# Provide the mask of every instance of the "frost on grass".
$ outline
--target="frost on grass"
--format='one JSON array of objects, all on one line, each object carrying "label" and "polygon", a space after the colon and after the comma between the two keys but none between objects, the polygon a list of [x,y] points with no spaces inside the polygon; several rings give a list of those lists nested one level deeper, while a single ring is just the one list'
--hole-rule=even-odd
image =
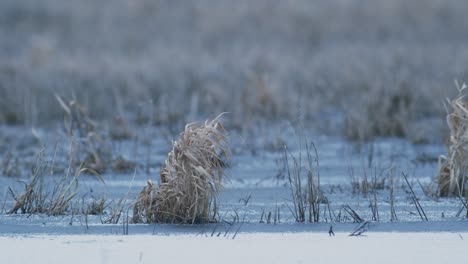
[{"label": "frost on grass", "polygon": [[225,131],[218,117],[203,124],[196,123],[188,124],[180,135],[180,139],[173,143],[173,148],[161,169],[159,187],[149,180],[147,185],[141,192],[134,206],[133,222],[138,223],[201,223],[214,221],[217,213],[217,192],[222,186],[224,159],[229,157],[229,148],[226,142]]},{"label": "frost on grass", "polygon": [[465,83],[462,87],[458,86],[459,90],[458,96],[453,100],[449,102],[452,110],[447,116],[447,121],[450,131],[450,135],[447,141],[448,153],[448,157],[440,157],[443,162],[441,165],[438,179],[439,189],[439,194],[444,197],[449,196],[467,196],[467,191],[466,180],[468,176],[468,122],[468,104],[467,97],[468,87]]},{"label": "frost on grass", "polygon": [[[71,202],[78,194],[78,177],[88,169],[84,168],[79,168],[70,173],[66,173],[62,176],[58,178],[52,178],[54,175],[45,173],[52,170],[48,163],[43,160],[43,152],[41,152],[32,171],[33,174],[30,181],[24,184],[24,192],[18,193],[11,188],[8,189],[10,194],[14,200],[13,208],[6,213],[13,214],[19,213],[24,214],[36,214],[59,215],[63,215],[69,212]],[[53,179],[52,181],[46,180],[44,176],[48,176]],[[103,181],[99,175],[98,178]]]},{"label": "frost on grass", "polygon": [[[368,140],[382,136],[401,136],[419,142],[427,142],[441,137],[433,135],[445,125],[438,121],[443,110],[439,99],[454,95],[443,86],[454,78],[465,78],[468,68],[466,47],[468,26],[465,13],[468,8],[468,1],[452,0],[397,0],[389,1],[359,0],[337,1],[332,6],[328,0],[277,1],[273,6],[269,0],[246,1],[212,0],[191,1],[117,0],[99,1],[5,0],[0,2],[0,71],[0,123],[32,126],[63,120],[63,110],[52,102],[55,93],[82,103],[94,120],[112,122],[112,139],[130,139],[132,122],[139,124],[154,123],[163,126],[179,126],[188,119],[215,112],[228,111],[232,113],[228,125],[247,131],[254,128],[257,123],[282,119],[295,120],[299,113],[328,133],[341,133],[354,140]],[[94,157],[87,162],[99,169],[102,163]],[[432,133],[419,133],[421,127],[434,129]],[[104,10],[106,15],[89,10]]]}]

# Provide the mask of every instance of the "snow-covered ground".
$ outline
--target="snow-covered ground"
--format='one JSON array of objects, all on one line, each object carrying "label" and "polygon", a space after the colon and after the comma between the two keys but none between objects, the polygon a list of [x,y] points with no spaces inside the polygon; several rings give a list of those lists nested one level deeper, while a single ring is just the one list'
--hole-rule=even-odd
[{"label": "snow-covered ground", "polygon": [[100,263],[104,264],[155,263],[236,263],[360,263],[423,263],[427,264],[462,263],[466,262],[466,249],[468,245],[468,232],[460,233],[439,232],[423,233],[401,233],[383,232],[369,233],[365,236],[351,237],[346,233],[337,232],[335,237],[329,237],[327,233],[299,232],[301,233],[261,233],[239,234],[235,239],[224,237],[197,235],[142,235],[120,236],[66,235],[0,236],[0,263],[8,264],[23,263],[66,264]]}]

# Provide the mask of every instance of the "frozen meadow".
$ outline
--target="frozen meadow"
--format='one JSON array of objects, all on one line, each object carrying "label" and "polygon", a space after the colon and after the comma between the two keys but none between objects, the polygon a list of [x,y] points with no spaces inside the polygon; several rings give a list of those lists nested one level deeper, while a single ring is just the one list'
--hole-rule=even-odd
[{"label": "frozen meadow", "polygon": [[[287,0],[202,0],[196,1],[140,0],[4,0],[0,2],[0,263],[156,263],[160,262],[249,263],[463,263],[468,233],[467,171],[466,166],[468,116],[466,96],[451,102],[462,82],[468,80],[468,38],[467,1],[459,0]],[[195,131],[185,124],[207,120],[225,112],[221,119],[225,132],[208,133],[219,126]],[[222,154],[224,138],[231,151]]]}]

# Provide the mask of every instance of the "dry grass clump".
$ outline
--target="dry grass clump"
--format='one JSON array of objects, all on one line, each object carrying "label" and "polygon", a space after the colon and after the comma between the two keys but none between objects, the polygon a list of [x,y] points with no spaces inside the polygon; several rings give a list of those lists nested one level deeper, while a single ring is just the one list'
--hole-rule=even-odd
[{"label": "dry grass clump", "polygon": [[147,186],[143,188],[134,206],[133,222],[139,223],[143,222],[150,223],[187,223],[192,224],[213,221],[217,213],[216,194],[222,186],[223,166],[224,162],[221,160],[229,157],[229,147],[226,143],[225,131],[218,117],[203,124],[195,123],[188,124],[180,135],[180,139],[173,143],[173,148],[160,171],[160,185],[158,186],[149,181]]},{"label": "dry grass clump", "polygon": [[[319,222],[322,213],[320,204],[327,204],[328,200],[324,195],[320,188],[320,179],[318,153],[314,143],[309,143],[305,142],[305,156],[300,149],[298,156],[293,155],[285,145],[284,156],[284,161],[288,178],[289,185],[293,205],[290,210],[296,222],[305,222],[307,218],[309,222]],[[291,165],[288,157],[291,158],[292,163]]]},{"label": "dry grass clump", "polygon": [[68,212],[71,200],[78,194],[78,177],[87,169],[77,169],[72,173],[68,174],[68,173],[59,178],[55,178],[45,179],[44,176],[55,177],[52,175],[47,175],[46,171],[50,171],[50,166],[43,159],[43,153],[41,152],[32,171],[33,174],[30,181],[24,185],[24,191],[19,194],[9,187],[9,192],[15,201],[12,209],[8,211],[8,214],[14,214],[18,213],[27,214],[37,214],[58,215],[62,215]]},{"label": "dry grass clump", "polygon": [[385,168],[381,166],[375,166],[371,167],[372,165],[367,168],[363,165],[361,170],[362,176],[356,175],[353,167],[349,167],[348,171],[351,178],[351,184],[352,194],[361,194],[366,197],[371,193],[371,194],[377,190],[383,190],[388,187],[387,182],[387,178],[385,173],[391,174],[391,168]]},{"label": "dry grass clump", "polygon": [[67,102],[61,97],[57,94],[54,95],[56,99],[65,113],[66,114],[64,120],[65,124],[65,128],[68,134],[73,134],[75,130],[80,137],[85,137],[94,132],[97,126],[97,123],[91,119],[86,107],[75,100],[71,100]]},{"label": "dry grass clump", "polygon": [[112,127],[109,132],[109,136],[114,140],[126,140],[131,139],[133,135],[131,131],[130,130],[127,120],[122,116],[117,116],[112,119]]},{"label": "dry grass clump", "polygon": [[8,152],[3,158],[3,159],[0,163],[0,172],[1,172],[3,176],[13,177],[20,176],[19,160],[18,157],[14,157],[12,153]]},{"label": "dry grass clump", "polygon": [[111,166],[113,171],[113,172],[120,173],[128,173],[134,171],[137,166],[137,164],[136,162],[124,159],[122,156],[119,156],[113,161]]},{"label": "dry grass clump", "polygon": [[[76,100],[65,100],[57,94],[55,94],[55,98],[65,113],[64,120],[64,127],[71,143],[76,141],[78,150],[69,154],[74,154],[74,157],[70,158],[77,164],[74,165],[82,165],[88,169],[99,173],[103,173],[108,169],[112,155],[103,137],[98,132],[98,123],[92,119],[90,114],[85,106]],[[85,155],[82,158],[81,154]]]},{"label": "dry grass clump", "polygon": [[466,184],[468,169],[468,102],[466,98],[468,89],[468,85],[464,84],[461,86],[457,85],[459,92],[458,96],[453,100],[449,102],[453,111],[447,115],[447,121],[450,131],[450,135],[447,141],[448,152],[448,156],[446,157],[441,156],[441,164],[438,179],[439,195],[443,197],[455,195],[456,196],[463,196],[467,195],[467,188]]},{"label": "dry grass clump", "polygon": [[376,88],[368,91],[368,95],[361,98],[360,106],[349,107],[346,115],[345,124],[345,136],[351,140],[368,140],[374,137],[384,136],[397,137],[404,137],[408,136],[409,129],[407,126],[411,121],[415,101],[413,93],[404,85],[399,88],[393,89]]}]

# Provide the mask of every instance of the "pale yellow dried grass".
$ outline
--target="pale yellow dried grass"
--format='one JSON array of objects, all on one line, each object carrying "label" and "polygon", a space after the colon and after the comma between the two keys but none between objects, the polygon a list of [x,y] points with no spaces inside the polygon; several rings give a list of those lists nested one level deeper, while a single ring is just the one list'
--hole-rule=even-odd
[{"label": "pale yellow dried grass", "polygon": [[468,93],[468,87],[465,83],[461,86],[457,84],[457,86],[459,93],[457,97],[449,102],[451,109],[447,116],[447,121],[450,131],[450,135],[447,140],[448,156],[441,156],[440,163],[440,170],[438,179],[439,191],[439,196],[463,196],[467,194],[466,184],[468,163],[468,102],[466,97]]},{"label": "pale yellow dried grass", "polygon": [[228,159],[230,154],[229,147],[226,142],[225,130],[220,121],[221,115],[214,119],[201,124],[197,123],[188,124],[178,140],[173,143],[173,147],[160,171],[160,183],[158,187],[150,181],[142,190],[134,206],[133,222],[160,223],[202,223],[214,221],[217,213],[217,193],[222,187],[222,182],[224,163],[223,159]]}]

